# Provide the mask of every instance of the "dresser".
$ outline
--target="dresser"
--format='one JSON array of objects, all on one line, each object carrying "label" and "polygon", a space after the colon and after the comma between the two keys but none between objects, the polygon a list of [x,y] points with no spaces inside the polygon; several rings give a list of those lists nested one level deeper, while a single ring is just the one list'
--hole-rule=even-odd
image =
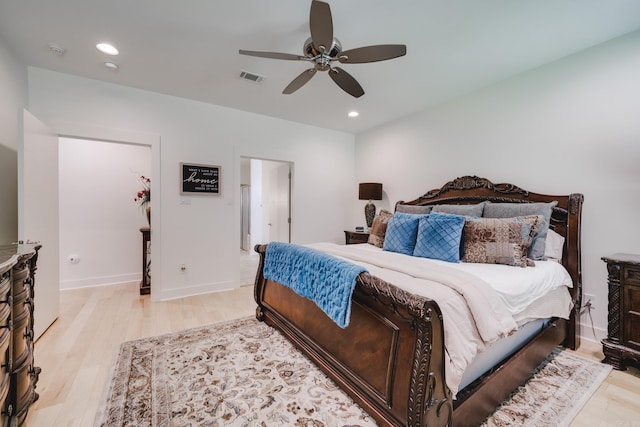
[{"label": "dresser", "polygon": [[640,255],[618,253],[601,259],[607,264],[608,278],[608,337],[602,341],[605,358],[603,362],[611,364],[616,369],[625,370],[628,364],[640,367]]},{"label": "dresser", "polygon": [[24,423],[30,405],[38,399],[38,395],[35,391],[40,369],[34,365],[34,299],[36,262],[40,245],[16,245],[0,246],[0,402],[2,413],[1,426],[19,426]]}]

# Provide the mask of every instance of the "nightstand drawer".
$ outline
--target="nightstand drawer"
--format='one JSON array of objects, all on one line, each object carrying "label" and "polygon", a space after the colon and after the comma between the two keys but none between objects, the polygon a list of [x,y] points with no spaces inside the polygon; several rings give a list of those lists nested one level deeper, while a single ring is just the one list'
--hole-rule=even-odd
[{"label": "nightstand drawer", "polygon": [[345,242],[347,245],[351,244],[366,243],[368,242],[369,234],[371,233],[365,232],[359,232],[347,230],[345,230]]},{"label": "nightstand drawer", "polygon": [[638,285],[640,286],[640,268],[635,266],[625,266],[623,272],[623,279],[625,283],[629,284]]},{"label": "nightstand drawer", "polygon": [[628,285],[624,287],[623,302],[623,313],[622,317],[623,321],[623,340],[622,344],[638,350],[640,350],[640,286],[632,286]]}]

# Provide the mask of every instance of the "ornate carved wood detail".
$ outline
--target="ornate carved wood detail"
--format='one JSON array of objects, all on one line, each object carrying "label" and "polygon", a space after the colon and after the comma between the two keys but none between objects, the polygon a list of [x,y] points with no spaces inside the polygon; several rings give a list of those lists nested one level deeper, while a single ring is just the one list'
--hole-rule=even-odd
[{"label": "ornate carved wood detail", "polygon": [[607,264],[608,277],[608,281],[611,282],[619,284],[620,282],[621,272],[621,268],[619,264]]},{"label": "ornate carved wood detail", "polygon": [[470,190],[480,188],[485,188],[503,194],[520,194],[526,196],[530,193],[529,192],[512,184],[504,183],[495,184],[485,178],[481,178],[476,176],[463,176],[448,182],[439,189],[435,189],[428,192],[419,198],[422,199],[430,199],[441,196],[445,193],[452,190]]},{"label": "ornate carved wood detail", "polygon": [[573,215],[577,215],[579,212],[582,205],[584,201],[584,197],[583,194],[575,193],[569,195],[569,212]]},{"label": "ornate carved wood detail", "polygon": [[453,408],[453,402],[448,388],[444,382],[444,377],[435,373],[431,369],[433,331],[431,320],[434,315],[440,317],[430,308],[426,308],[426,317],[416,322],[417,333],[409,396],[409,409],[407,426],[413,426],[434,425],[434,421],[437,420],[436,426],[448,426],[452,424]]},{"label": "ornate carved wood detail", "polygon": [[620,337],[620,325],[621,321],[620,316],[620,283],[610,282],[609,285],[609,291],[608,296],[609,300],[608,309],[608,324],[609,338],[611,341],[618,342]]}]

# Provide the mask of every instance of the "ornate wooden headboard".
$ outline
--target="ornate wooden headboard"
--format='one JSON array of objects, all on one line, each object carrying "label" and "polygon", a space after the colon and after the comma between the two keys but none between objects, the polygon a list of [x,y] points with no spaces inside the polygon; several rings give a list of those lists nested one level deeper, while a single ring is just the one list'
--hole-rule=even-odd
[{"label": "ornate wooden headboard", "polygon": [[547,195],[528,191],[509,183],[493,183],[487,179],[474,176],[463,176],[448,182],[440,188],[431,190],[415,200],[406,202],[402,200],[395,204],[414,205],[462,204],[471,204],[486,201],[504,203],[525,203],[558,201],[553,209],[549,227],[565,238],[565,243],[562,262],[572,278],[574,285],[571,292],[575,304],[570,325],[572,329],[569,334],[575,341],[565,343],[569,348],[577,348],[579,344],[579,320],[582,297],[581,246],[581,214],[584,197],[579,193],[574,193],[567,195]]}]

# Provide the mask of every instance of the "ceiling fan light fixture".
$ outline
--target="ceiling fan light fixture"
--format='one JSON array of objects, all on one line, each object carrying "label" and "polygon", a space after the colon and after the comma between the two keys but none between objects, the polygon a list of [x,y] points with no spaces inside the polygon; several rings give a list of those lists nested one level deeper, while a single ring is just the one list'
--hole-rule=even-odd
[{"label": "ceiling fan light fixture", "polygon": [[112,45],[108,43],[100,43],[96,44],[96,48],[100,51],[106,54],[114,56],[119,54],[119,52],[117,48],[116,48]]},{"label": "ceiling fan light fixture", "polygon": [[344,70],[331,64],[337,61],[342,64],[366,63],[382,61],[399,57],[406,54],[406,45],[379,45],[367,46],[343,51],[340,41],[333,34],[333,20],[329,4],[319,0],[312,0],[310,9],[309,26],[311,36],[305,42],[303,48],[304,56],[275,52],[239,50],[239,54],[265,58],[288,60],[301,60],[313,63],[313,68],[304,71],[299,75],[283,90],[283,94],[291,94],[306,84],[317,71],[328,72],[330,78],[342,89],[350,95],[357,98],[365,94],[364,90],[354,77]]}]

